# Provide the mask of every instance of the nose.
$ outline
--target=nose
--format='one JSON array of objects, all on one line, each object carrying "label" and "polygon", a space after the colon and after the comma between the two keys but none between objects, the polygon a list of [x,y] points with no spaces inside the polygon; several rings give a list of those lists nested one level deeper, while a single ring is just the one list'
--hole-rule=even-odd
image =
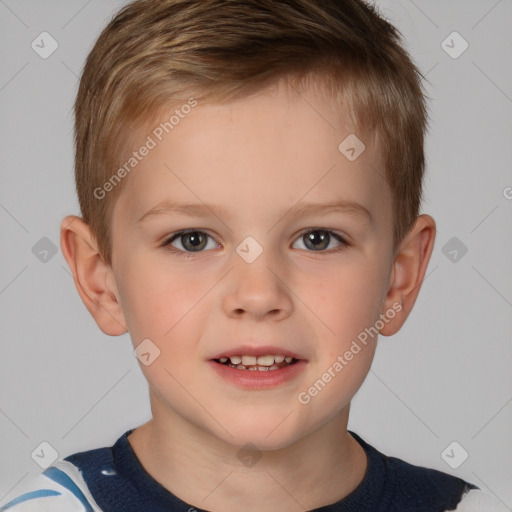
[{"label": "nose", "polygon": [[258,321],[266,319],[277,321],[285,319],[292,313],[294,305],[292,299],[292,293],[287,282],[287,273],[282,271],[276,264],[276,259],[271,259],[269,251],[264,251],[253,263],[248,263],[235,254],[235,267],[231,273],[227,292],[223,301],[223,305],[225,312],[229,317],[236,318],[248,317]]}]

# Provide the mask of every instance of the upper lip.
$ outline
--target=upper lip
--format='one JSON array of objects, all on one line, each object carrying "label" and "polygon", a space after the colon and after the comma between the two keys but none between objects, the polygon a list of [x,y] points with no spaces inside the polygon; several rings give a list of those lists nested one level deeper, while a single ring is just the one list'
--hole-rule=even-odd
[{"label": "upper lip", "polygon": [[269,345],[242,345],[224,350],[210,359],[219,359],[223,357],[237,356],[241,356],[245,355],[258,357],[268,355],[282,355],[286,357],[292,357],[298,360],[305,359],[304,357],[299,354],[283,348]]}]

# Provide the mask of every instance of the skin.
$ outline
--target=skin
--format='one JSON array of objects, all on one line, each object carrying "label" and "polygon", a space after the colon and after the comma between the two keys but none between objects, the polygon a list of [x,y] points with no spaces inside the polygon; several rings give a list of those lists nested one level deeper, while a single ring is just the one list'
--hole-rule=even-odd
[{"label": "skin", "polygon": [[[160,349],[160,356],[149,366],[140,365],[149,385],[153,418],[128,436],[134,450],[148,474],[174,494],[197,508],[228,511],[240,510],[297,511],[328,505],[345,497],[362,481],[368,464],[363,450],[347,432],[350,402],[369,372],[376,345],[376,336],[305,406],[297,399],[346,351],[359,334],[398,304],[402,307],[379,331],[386,336],[396,333],[407,319],[418,294],[434,244],[435,223],[429,215],[421,215],[398,248],[393,250],[391,193],[383,178],[384,164],[372,137],[363,138],[366,150],[352,163],[337,148],[352,130],[344,112],[335,113],[325,96],[310,86],[299,95],[282,83],[254,95],[228,104],[199,104],[131,173],[113,211],[113,265],[103,262],[89,227],[77,216],[67,216],[61,224],[61,245],[82,300],[104,333],[114,336],[129,332],[135,347],[147,337]],[[207,362],[214,355],[243,343],[278,345],[299,354],[308,361],[303,372],[290,382],[268,390],[245,390],[220,378]],[[137,220],[161,201],[165,200],[222,205],[227,211],[197,218],[175,213],[150,216],[138,224]],[[285,215],[292,207],[306,203],[324,204],[338,200],[351,201],[365,206],[372,218],[350,210],[301,216]],[[346,247],[333,237],[315,251],[302,234],[307,228],[332,229],[350,243]],[[169,248],[162,245],[178,231],[192,227],[211,236],[202,252],[193,252],[188,237],[177,237]],[[246,263],[235,250],[247,236],[253,237],[264,250],[254,262]],[[251,442],[260,460],[246,467],[238,456],[239,449]],[[140,132],[140,142],[151,132]]]}]

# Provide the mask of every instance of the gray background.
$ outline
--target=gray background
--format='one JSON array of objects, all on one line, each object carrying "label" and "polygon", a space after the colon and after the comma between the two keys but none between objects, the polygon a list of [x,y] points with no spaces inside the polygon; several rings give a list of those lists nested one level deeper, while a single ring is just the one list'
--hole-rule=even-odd
[{"label": "gray background", "polygon": [[[392,338],[381,338],[372,370],[353,402],[349,427],[382,451],[416,464],[432,467],[472,481],[512,508],[512,343],[512,272],[511,267],[512,163],[512,0],[417,0],[387,0],[378,3],[382,11],[404,33],[410,53],[429,80],[431,127],[427,140],[428,175],[423,209],[438,221],[438,236],[426,279],[415,308],[404,328]],[[0,220],[1,224],[0,307],[0,500],[15,495],[30,475],[41,471],[30,455],[43,440],[51,444],[62,458],[74,452],[110,444],[127,429],[145,422],[150,416],[146,385],[133,354],[128,334],[115,338],[102,334],[81,302],[59,245],[59,224],[64,215],[79,212],[74,189],[72,149],[72,107],[83,62],[103,26],[124,2],[109,0],[28,1],[0,0],[0,151],[1,159]],[[45,30],[58,42],[58,49],[45,60],[30,45]],[[462,48],[460,39],[448,38],[450,57],[441,43],[456,30],[470,45],[457,59],[452,56]],[[454,470],[445,461],[460,463],[463,448],[470,456]],[[455,440],[458,444],[448,458],[441,453]],[[43,253],[54,245],[58,252]]]}]

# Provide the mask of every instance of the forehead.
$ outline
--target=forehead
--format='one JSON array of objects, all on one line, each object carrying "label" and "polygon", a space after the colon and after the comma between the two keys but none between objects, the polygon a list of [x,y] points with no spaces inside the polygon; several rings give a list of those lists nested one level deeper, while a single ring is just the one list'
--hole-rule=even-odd
[{"label": "forehead", "polygon": [[204,202],[222,205],[224,210],[242,218],[271,217],[284,208],[302,202],[333,202],[341,198],[345,201],[362,203],[373,215],[389,210],[390,192],[385,179],[384,163],[374,137],[356,133],[343,106],[333,104],[324,94],[310,87],[300,91],[281,84],[251,96],[226,103],[197,103],[193,108],[185,107],[189,102],[169,108],[160,120],[138,132],[131,150],[136,151],[144,146],[151,147],[131,171],[115,209],[123,211],[123,217],[134,222],[156,205],[165,201]]}]

